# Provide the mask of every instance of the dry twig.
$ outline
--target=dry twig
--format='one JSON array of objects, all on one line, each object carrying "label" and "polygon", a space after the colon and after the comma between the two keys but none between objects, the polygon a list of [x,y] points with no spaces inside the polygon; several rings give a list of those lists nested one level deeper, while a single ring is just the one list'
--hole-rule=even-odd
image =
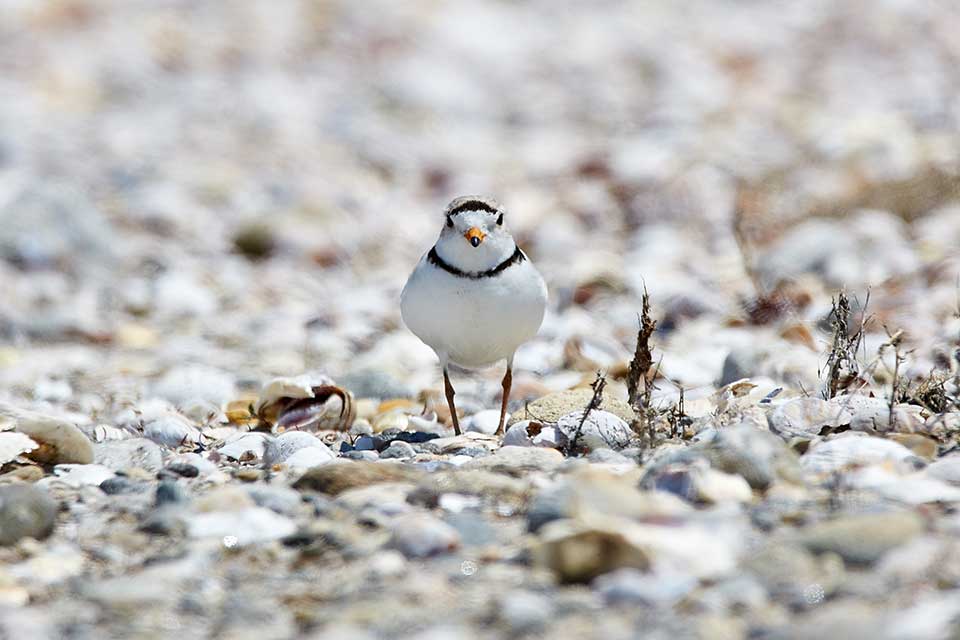
[{"label": "dry twig", "polygon": [[576,451],[583,427],[591,411],[599,409],[602,402],[604,389],[606,385],[606,379],[602,372],[598,370],[596,380],[590,385],[593,390],[593,394],[585,409],[577,428],[572,439],[570,440],[567,451],[568,456],[572,452]]},{"label": "dry twig", "polygon": [[828,367],[826,386],[824,390],[824,398],[829,399],[835,397],[855,381],[861,371],[857,358],[857,352],[861,346],[867,320],[866,311],[870,298],[869,290],[861,314],[861,321],[856,331],[851,334],[850,327],[851,305],[845,291],[841,290],[833,303],[833,335],[827,363]]},{"label": "dry twig", "polygon": [[648,407],[652,390],[651,368],[653,364],[653,359],[649,341],[656,328],[656,322],[651,318],[649,294],[645,287],[642,299],[642,311],[639,321],[639,326],[634,356],[631,361],[627,378],[628,398],[630,405],[635,409],[642,403],[642,407]]}]

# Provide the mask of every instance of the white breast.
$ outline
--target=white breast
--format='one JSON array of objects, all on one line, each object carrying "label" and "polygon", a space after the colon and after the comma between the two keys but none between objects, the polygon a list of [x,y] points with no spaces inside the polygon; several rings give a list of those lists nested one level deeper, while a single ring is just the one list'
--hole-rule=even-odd
[{"label": "white breast", "polygon": [[455,276],[430,263],[424,257],[411,275],[401,295],[401,313],[406,326],[425,343],[436,351],[442,362],[449,361],[466,368],[477,368],[491,365],[512,356],[520,345],[534,336],[542,323],[546,305],[547,291],[543,279],[529,260],[513,265],[495,276],[476,280]]}]

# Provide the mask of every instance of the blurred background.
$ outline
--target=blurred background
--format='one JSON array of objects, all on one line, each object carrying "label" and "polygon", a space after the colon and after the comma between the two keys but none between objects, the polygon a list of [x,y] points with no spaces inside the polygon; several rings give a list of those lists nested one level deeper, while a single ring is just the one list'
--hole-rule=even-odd
[{"label": "blurred background", "polygon": [[[872,350],[886,338],[880,326],[908,328],[912,372],[954,367],[960,234],[960,14],[951,0],[761,2],[744,0],[671,2],[283,0],[238,2],[159,0],[1,0],[0,25],[0,395],[96,415],[118,397],[138,397],[165,376],[202,381],[218,398],[275,375],[318,369],[357,380],[372,370],[417,391],[438,385],[434,357],[400,324],[397,298],[407,274],[436,238],[444,205],[457,194],[493,195],[508,209],[508,223],[550,283],[552,306],[541,336],[519,355],[518,400],[576,384],[598,367],[615,368],[631,355],[643,286],[651,291],[663,375],[696,394],[749,374],[816,389],[825,359],[831,298],[843,285],[860,304],[871,288]],[[479,404],[495,395],[500,372],[491,372],[475,391]]]}]

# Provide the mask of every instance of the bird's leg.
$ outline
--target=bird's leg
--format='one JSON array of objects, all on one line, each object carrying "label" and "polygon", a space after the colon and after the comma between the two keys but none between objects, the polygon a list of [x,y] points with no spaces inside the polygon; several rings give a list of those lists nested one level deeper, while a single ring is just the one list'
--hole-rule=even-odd
[{"label": "bird's leg", "polygon": [[456,436],[461,434],[458,416],[454,401],[455,392],[451,383],[447,369],[443,368],[443,373],[445,389],[445,393],[453,424]]},{"label": "bird's leg", "polygon": [[502,381],[502,387],[503,391],[499,424],[496,435],[502,435],[504,431],[505,419],[512,383],[512,361],[509,361],[507,365],[506,371]]}]

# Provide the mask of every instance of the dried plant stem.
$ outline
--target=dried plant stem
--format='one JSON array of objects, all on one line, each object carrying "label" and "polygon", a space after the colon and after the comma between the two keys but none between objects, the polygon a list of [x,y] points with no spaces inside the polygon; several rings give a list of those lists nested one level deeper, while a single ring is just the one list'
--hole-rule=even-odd
[{"label": "dried plant stem", "polygon": [[650,311],[650,297],[645,287],[642,299],[642,311],[639,320],[639,326],[634,356],[631,361],[627,378],[628,398],[630,405],[636,409],[639,406],[648,407],[652,390],[651,368],[653,364],[653,359],[650,344],[650,339],[656,328],[656,322],[652,319]]},{"label": "dried plant stem", "polygon": [[890,430],[896,430],[896,418],[895,407],[901,394],[900,381],[900,367],[905,359],[900,350],[903,334],[902,330],[892,333],[884,326],[889,340],[880,347],[881,354],[887,348],[893,347],[894,351],[894,366],[892,374],[891,391],[888,406],[888,422]]},{"label": "dried plant stem", "polygon": [[593,394],[585,409],[574,435],[569,444],[567,454],[576,451],[582,432],[583,426],[588,418],[591,411],[599,409],[602,402],[604,389],[606,385],[606,379],[602,372],[598,370],[596,380],[590,385],[593,390]]},{"label": "dried plant stem", "polygon": [[845,291],[841,290],[833,303],[833,333],[828,361],[827,381],[823,394],[826,399],[832,399],[852,384],[860,373],[857,352],[861,346],[867,320],[866,311],[870,298],[870,292],[868,291],[861,315],[861,321],[856,331],[851,334],[850,329],[851,308],[849,299]]}]

